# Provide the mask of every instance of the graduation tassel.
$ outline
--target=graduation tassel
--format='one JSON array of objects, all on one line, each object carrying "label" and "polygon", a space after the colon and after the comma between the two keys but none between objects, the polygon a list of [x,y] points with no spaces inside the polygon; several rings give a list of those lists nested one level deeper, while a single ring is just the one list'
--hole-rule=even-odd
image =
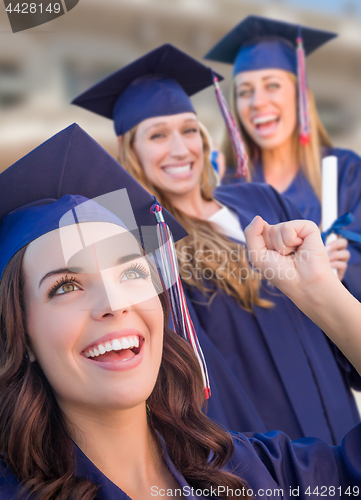
[{"label": "graduation tassel", "polygon": [[307,145],[310,140],[310,131],[309,112],[309,108],[306,75],[305,56],[302,37],[299,30],[299,35],[297,39],[297,61],[298,83],[299,116],[299,130],[300,140],[302,145]]},{"label": "graduation tassel", "polygon": [[224,119],[228,132],[236,153],[237,161],[237,166],[236,177],[247,177],[247,167],[248,159],[244,143],[242,139],[241,134],[228,107],[227,103],[221,90],[218,83],[218,79],[213,73],[213,79],[217,101]]},{"label": "graduation tassel", "polygon": [[182,337],[190,343],[198,360],[201,369],[204,386],[205,395],[205,399],[209,399],[211,394],[208,373],[206,364],[193,323],[190,317],[178,269],[177,258],[174,249],[173,239],[168,226],[163,217],[161,204],[154,203],[150,209],[157,219],[157,234],[163,268],[163,275],[171,307],[171,311],[173,323],[176,333]]}]

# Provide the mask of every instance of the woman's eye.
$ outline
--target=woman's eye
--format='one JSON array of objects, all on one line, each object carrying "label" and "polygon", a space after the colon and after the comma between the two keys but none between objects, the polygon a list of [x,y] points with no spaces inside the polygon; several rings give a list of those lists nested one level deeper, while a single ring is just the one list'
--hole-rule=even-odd
[{"label": "woman's eye", "polygon": [[79,288],[75,283],[69,282],[70,283],[65,283],[57,285],[52,291],[51,289],[49,296],[58,295],[63,295],[66,293],[75,292],[76,290],[80,290],[80,286]]},{"label": "woman's eye", "polygon": [[240,90],[239,92],[238,90],[237,96],[241,98],[243,98],[250,97],[251,95],[251,90]]},{"label": "woman's eye", "polygon": [[81,289],[74,283],[65,283],[60,286],[54,291],[53,295],[59,295],[68,293]]},{"label": "woman's eye", "polygon": [[61,279],[61,280],[57,281],[53,287],[48,291],[48,297],[49,299],[56,295],[60,295],[70,293],[82,289],[80,285],[79,285],[75,282],[75,278],[70,278],[70,279],[66,276]]},{"label": "woman's eye", "polygon": [[131,271],[126,271],[123,275],[123,279],[128,280],[136,279],[141,277],[138,272],[129,270]]},{"label": "woman's eye", "polygon": [[190,129],[186,129],[184,132],[184,133],[189,134],[199,133],[197,132],[200,131],[196,128],[188,128]]},{"label": "woman's eye", "polygon": [[153,140],[159,139],[165,136],[163,135],[165,134],[159,133],[157,133],[152,135],[151,134],[150,139]]},{"label": "woman's eye", "polygon": [[150,274],[147,268],[142,265],[137,265],[132,268],[126,269],[122,275],[121,280],[122,281],[131,280],[142,279],[146,279]]},{"label": "woman's eye", "polygon": [[267,88],[270,90],[280,89],[278,88],[280,88],[280,84],[278,83],[274,83],[276,82],[268,84]]}]

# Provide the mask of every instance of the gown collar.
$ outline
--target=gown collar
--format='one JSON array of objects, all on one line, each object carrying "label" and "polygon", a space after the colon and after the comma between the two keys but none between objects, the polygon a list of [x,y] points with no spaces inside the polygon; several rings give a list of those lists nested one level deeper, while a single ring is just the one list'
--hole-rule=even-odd
[{"label": "gown collar", "polygon": [[[314,221],[316,224],[320,224],[321,220],[321,207],[320,202],[311,185],[305,176],[301,168],[299,168],[298,172],[286,190],[282,192],[282,196],[286,196],[292,200],[302,214],[304,218]],[[265,181],[262,165],[260,161],[259,161],[254,164],[254,170],[252,176],[252,182],[265,183]]]},{"label": "gown collar", "polygon": [[[75,443],[74,446],[74,452],[76,464],[76,476],[79,477],[88,479],[100,487],[97,495],[97,499],[102,500],[131,500],[129,496],[102,473],[79,448]],[[187,498],[193,500],[206,500],[202,495],[202,497],[193,495],[191,486],[176,468],[170,458],[163,438],[158,433],[159,443],[160,443],[164,461],[172,475],[179,485],[179,488],[187,492]],[[161,497],[159,494],[159,500]]]}]

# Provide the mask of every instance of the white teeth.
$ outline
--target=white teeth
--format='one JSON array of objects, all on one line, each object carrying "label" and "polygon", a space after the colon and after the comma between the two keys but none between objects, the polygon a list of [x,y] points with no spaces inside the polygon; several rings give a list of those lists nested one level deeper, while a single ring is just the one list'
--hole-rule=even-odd
[{"label": "white teeth", "polygon": [[118,339],[114,339],[116,340],[113,340],[112,345],[113,350],[118,350],[122,349],[122,347],[121,343]]},{"label": "white teeth", "polygon": [[102,344],[97,345],[97,347],[84,353],[85,357],[89,358],[90,357],[95,357],[106,353],[112,351],[118,351],[124,349],[131,349],[135,347],[138,348],[139,346],[139,338],[136,336],[132,336],[126,338],[124,337],[107,342],[104,345]]},{"label": "white teeth", "polygon": [[130,344],[126,338],[122,338],[121,341],[122,347],[123,349],[127,349],[130,348]]},{"label": "white teeth", "polygon": [[167,172],[172,173],[180,173],[187,172],[191,170],[191,164],[187,164],[189,165],[181,166],[172,166],[166,167],[163,169]]},{"label": "white teeth", "polygon": [[257,117],[252,120],[254,121],[252,122],[256,125],[267,123],[275,120],[279,117],[276,115],[267,115],[269,116]]},{"label": "white teeth", "polygon": [[109,352],[113,349],[111,344],[108,342],[105,344],[105,348],[106,352]]}]

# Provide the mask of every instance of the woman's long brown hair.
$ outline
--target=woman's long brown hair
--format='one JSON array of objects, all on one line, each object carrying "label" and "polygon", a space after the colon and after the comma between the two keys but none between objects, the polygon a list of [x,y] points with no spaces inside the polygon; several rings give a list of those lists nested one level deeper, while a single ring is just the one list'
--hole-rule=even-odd
[{"label": "woman's long brown hair", "polygon": [[[22,291],[23,287],[21,268],[26,247],[15,255],[6,268],[0,284],[0,453],[6,464],[22,484],[24,497],[29,492],[33,500],[95,500],[98,487],[88,480],[75,477],[73,446],[68,427],[51,388],[38,363],[30,361],[27,353],[30,343],[27,336]],[[163,437],[169,454],[176,467],[194,488],[205,488],[225,486],[235,490],[242,489],[244,485],[239,477],[221,470],[233,454],[233,443],[230,435],[208,419],[201,411],[203,403],[203,382],[197,359],[188,343],[165,326],[162,363],[155,387],[147,402],[151,411],[150,426]],[[160,293],[160,298],[167,325],[168,307],[165,293]],[[232,500],[231,496],[225,496],[224,500]]]}]

